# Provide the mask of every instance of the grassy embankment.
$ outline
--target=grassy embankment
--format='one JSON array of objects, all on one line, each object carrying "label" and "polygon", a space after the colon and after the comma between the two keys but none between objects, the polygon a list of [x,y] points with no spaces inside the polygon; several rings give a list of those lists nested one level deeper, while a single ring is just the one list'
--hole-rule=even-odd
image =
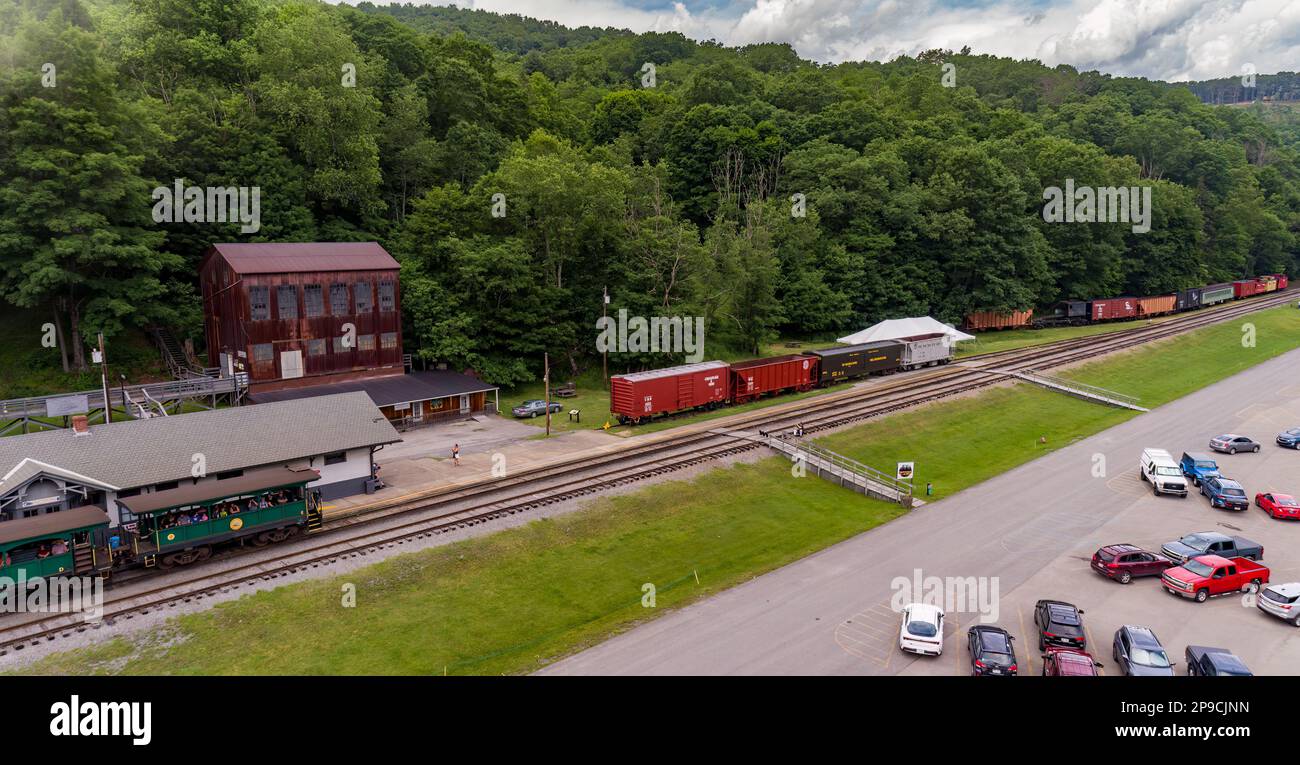
[{"label": "grassy embankment", "polygon": [[[143,637],[48,657],[29,669],[47,673],[524,673],[668,609],[716,592],[892,519],[899,508],[860,497],[814,478],[792,479],[788,464],[773,457],[756,464],[711,471],[693,481],[658,484],[625,496],[597,499],[584,511],[427,551],[405,555],[341,576],[284,587],[171,621],[167,628]],[[901,413],[822,439],[829,447],[884,468],[900,458],[917,460],[919,481],[935,481],[937,497],[949,494],[1135,415],[1021,384]],[[1300,311],[1283,308],[1250,316],[1258,331],[1257,347],[1242,348],[1240,322],[1213,327],[1074,369],[1072,377],[1140,396],[1148,407],[1164,403],[1300,345]],[[340,607],[344,583],[356,584],[356,608]],[[657,587],[657,609],[642,608],[642,585]]]}]

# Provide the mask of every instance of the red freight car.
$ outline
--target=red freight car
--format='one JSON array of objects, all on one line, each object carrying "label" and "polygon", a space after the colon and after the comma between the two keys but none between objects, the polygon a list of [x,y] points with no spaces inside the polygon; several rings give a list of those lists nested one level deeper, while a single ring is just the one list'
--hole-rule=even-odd
[{"label": "red freight car", "polygon": [[1259,294],[1276,291],[1278,288],[1277,278],[1272,275],[1259,276],[1255,281],[1257,285],[1257,294]]},{"label": "red freight car", "polygon": [[1123,298],[1099,299],[1091,301],[1091,315],[1092,321],[1103,321],[1133,318],[1137,315],[1137,300],[1130,297]]},{"label": "red freight car", "polygon": [[1234,297],[1238,299],[1255,295],[1258,291],[1258,286],[1256,280],[1251,279],[1247,280],[1239,280],[1233,282],[1234,292]]},{"label": "red freight car", "polygon": [[1284,274],[1278,274],[1274,275],[1277,279],[1278,285],[1278,290],[1284,290],[1288,288],[1288,283],[1289,279],[1288,275]]},{"label": "red freight car", "polygon": [[1144,297],[1137,300],[1138,315],[1143,317],[1154,316],[1174,312],[1176,305],[1177,295],[1168,295],[1166,296]]},{"label": "red freight car", "polygon": [[711,361],[611,377],[611,411],[621,423],[640,422],[656,416],[698,408],[719,406],[729,400],[730,373],[728,364],[720,361]]},{"label": "red freight car", "polygon": [[811,389],[818,380],[818,360],[817,356],[797,355],[788,355],[777,357],[749,360],[731,365],[731,390],[734,403],[743,403],[765,394],[786,391],[805,391]]},{"label": "red freight car", "polygon": [[1032,309],[1024,311],[1004,312],[983,311],[972,313],[966,319],[966,327],[973,330],[982,330],[1016,328],[1026,327],[1030,324],[1033,313]]}]

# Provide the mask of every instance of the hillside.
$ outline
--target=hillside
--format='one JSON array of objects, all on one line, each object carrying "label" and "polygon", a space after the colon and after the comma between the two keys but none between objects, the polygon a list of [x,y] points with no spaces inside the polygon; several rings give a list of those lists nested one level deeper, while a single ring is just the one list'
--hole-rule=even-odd
[{"label": "hillside", "polygon": [[[819,66],[779,43],[730,48],[681,36],[581,28],[454,8],[350,6],[289,0],[23,0],[0,15],[0,48],[11,51],[0,78],[0,261],[0,297],[25,311],[58,317],[72,340],[161,322],[198,337],[197,261],[210,241],[378,240],[402,261],[406,351],[510,385],[538,377],[543,352],[575,372],[600,361],[593,328],[607,287],[613,312],[704,317],[710,351],[756,349],[776,335],[825,337],[890,316],[928,314],[951,321],[974,309],[1028,308],[1068,297],[1144,294],[1300,267],[1300,164],[1295,123],[1275,110],[1204,105],[1188,87],[961,52],[931,51],[915,58]],[[1149,234],[1124,224],[1066,225],[1043,222],[1043,192],[1070,181],[1081,186],[1150,186],[1154,207]],[[237,185],[261,189],[260,226],[248,234],[236,223],[156,223],[151,190],[178,180],[201,187]],[[611,353],[611,370],[666,364],[665,356]],[[57,87],[42,86],[42,65],[60,61]]]}]

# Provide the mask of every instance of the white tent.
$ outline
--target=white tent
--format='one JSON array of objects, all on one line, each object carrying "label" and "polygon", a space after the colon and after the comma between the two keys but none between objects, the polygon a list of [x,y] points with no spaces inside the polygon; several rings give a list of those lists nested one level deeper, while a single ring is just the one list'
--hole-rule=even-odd
[{"label": "white tent", "polygon": [[921,317],[886,320],[853,334],[838,339],[839,343],[858,344],[882,340],[890,340],[921,335],[940,333],[947,334],[952,343],[976,339],[972,335],[962,332],[931,317]]}]

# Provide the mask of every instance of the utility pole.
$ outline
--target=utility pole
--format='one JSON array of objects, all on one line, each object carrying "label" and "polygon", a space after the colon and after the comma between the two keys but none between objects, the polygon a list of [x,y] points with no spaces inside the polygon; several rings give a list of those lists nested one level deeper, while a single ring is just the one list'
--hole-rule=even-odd
[{"label": "utility pole", "polygon": [[106,359],[103,333],[99,332],[97,336],[98,342],[98,347],[97,354],[101,369],[102,393],[103,397],[105,420],[106,424],[111,423],[111,403],[108,392]]},{"label": "utility pole", "polygon": [[[603,289],[602,316],[602,327],[606,327],[607,311],[609,300],[608,290],[606,285]],[[603,352],[603,374],[607,390],[609,389],[608,360],[608,343],[606,343]]]},{"label": "utility pole", "polygon": [[546,436],[549,437],[551,426],[550,395],[549,390],[549,354],[544,352],[544,399],[546,414]]}]

